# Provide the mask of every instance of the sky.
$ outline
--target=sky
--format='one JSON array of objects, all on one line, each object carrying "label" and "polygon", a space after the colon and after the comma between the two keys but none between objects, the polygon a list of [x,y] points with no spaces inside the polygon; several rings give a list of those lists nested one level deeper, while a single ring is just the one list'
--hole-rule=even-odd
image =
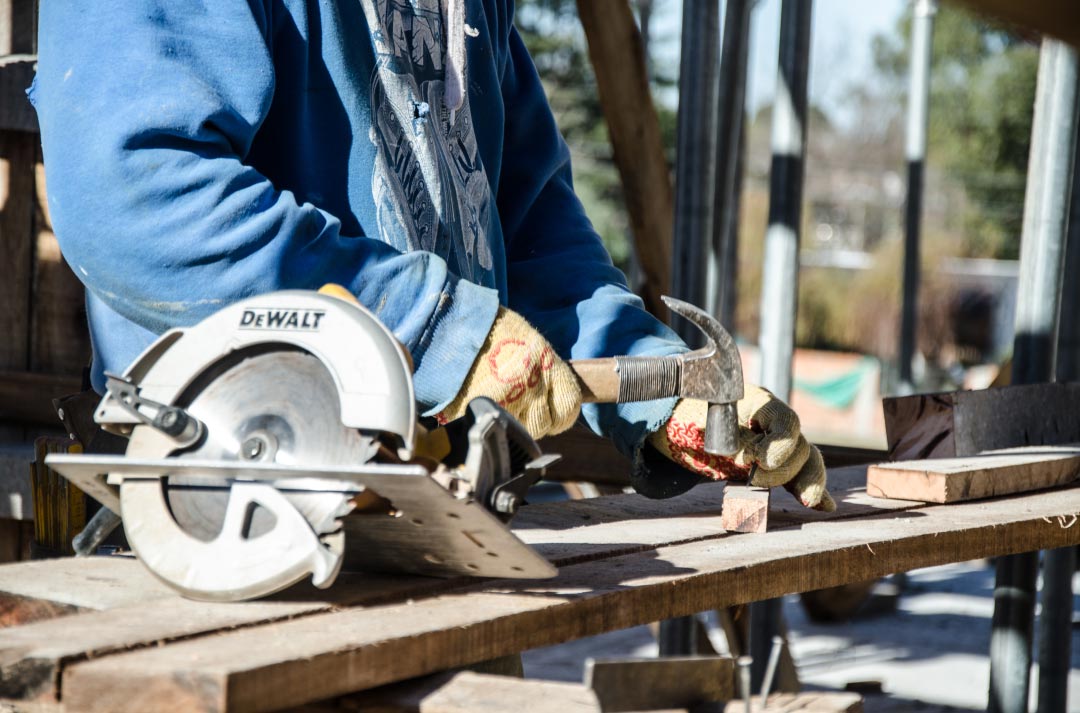
[{"label": "sky", "polygon": [[[844,106],[843,98],[848,88],[872,70],[871,42],[874,35],[893,31],[901,14],[910,11],[908,0],[814,0],[809,89],[811,101],[842,126],[856,119]],[[759,0],[751,21],[750,67],[747,90],[747,102],[751,112],[771,102],[776,81],[781,0]],[[682,0],[664,0],[656,4],[657,61],[674,61],[677,68]]]}]

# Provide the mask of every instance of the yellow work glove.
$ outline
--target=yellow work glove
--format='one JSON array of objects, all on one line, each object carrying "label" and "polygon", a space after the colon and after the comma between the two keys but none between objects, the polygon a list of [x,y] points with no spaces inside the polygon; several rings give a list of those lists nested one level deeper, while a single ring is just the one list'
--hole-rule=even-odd
[{"label": "yellow work glove", "polygon": [[790,407],[761,387],[747,385],[743,398],[737,404],[739,424],[739,450],[731,458],[707,454],[704,449],[704,434],[707,410],[707,402],[691,399],[679,400],[666,426],[649,435],[649,442],[667,458],[696,473],[717,480],[747,480],[754,463],[758,467],[751,484],[762,487],[785,486],[806,507],[828,512],[835,510],[836,505],[826,489],[826,473],[820,452],[802,436],[798,417]]},{"label": "yellow work glove", "polygon": [[443,423],[463,416],[470,401],[481,396],[492,399],[522,423],[534,439],[568,430],[575,422],[580,412],[582,395],[577,380],[570,368],[557,354],[545,338],[522,317],[513,311],[501,307],[487,338],[457,395],[436,418]]}]

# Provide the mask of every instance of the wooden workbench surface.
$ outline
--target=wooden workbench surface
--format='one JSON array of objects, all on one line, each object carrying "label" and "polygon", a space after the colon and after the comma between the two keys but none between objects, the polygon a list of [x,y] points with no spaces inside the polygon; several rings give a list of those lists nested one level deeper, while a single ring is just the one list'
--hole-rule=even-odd
[{"label": "wooden workbench surface", "polygon": [[186,601],[156,582],[133,560],[119,557],[22,563],[0,567],[0,620],[12,625],[0,631],[0,698],[51,702],[64,711],[124,711],[169,710],[239,711],[274,710],[528,649],[698,611],[866,579],[925,566],[1080,543],[1080,488],[1070,488],[993,500],[938,506],[869,498],[864,492],[865,468],[831,470],[829,483],[841,506],[832,515],[805,511],[781,490],[773,500],[768,534],[731,535],[719,528],[722,484],[701,485],[686,495],[664,502],[625,495],[525,507],[514,521],[515,532],[561,567],[558,577],[546,581],[440,580],[422,578],[343,575],[329,592],[301,589],[254,603],[208,604]]}]

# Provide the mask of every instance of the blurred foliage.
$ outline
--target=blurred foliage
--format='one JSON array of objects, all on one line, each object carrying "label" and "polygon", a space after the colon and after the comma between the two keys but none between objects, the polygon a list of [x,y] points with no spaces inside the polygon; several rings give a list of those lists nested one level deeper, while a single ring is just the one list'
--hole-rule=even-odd
[{"label": "blurred foliage", "polygon": [[[967,219],[964,251],[972,257],[1016,258],[1018,253],[1038,59],[1038,46],[950,4],[942,4],[935,19],[932,52],[931,94],[928,161],[961,181],[974,206]],[[887,88],[899,95],[905,92],[909,69],[912,17],[906,11],[893,34],[876,36],[873,48],[875,63]]]}]

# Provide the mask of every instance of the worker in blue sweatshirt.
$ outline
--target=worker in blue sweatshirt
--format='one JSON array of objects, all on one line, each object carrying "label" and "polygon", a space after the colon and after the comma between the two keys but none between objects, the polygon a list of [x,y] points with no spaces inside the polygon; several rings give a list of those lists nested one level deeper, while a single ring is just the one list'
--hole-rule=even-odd
[{"label": "worker in blue sweatshirt", "polygon": [[[766,391],[750,385],[739,406],[741,451],[731,460],[703,452],[704,402],[670,399],[624,405],[585,405],[564,359],[677,353],[687,348],[669,329],[646,312],[606,253],[573,191],[568,150],[559,133],[532,62],[515,28],[511,0],[81,0],[45,0],[40,9],[38,75],[28,93],[39,115],[52,220],[65,257],[88,291],[88,311],[94,352],[93,385],[101,391],[104,371],[120,372],[163,330],[197,322],[226,304],[254,294],[340,283],[384,322],[413,355],[416,397],[428,415],[454,419],[474,396],[489,396],[507,408],[537,437],[567,429],[579,416],[637,462],[633,483],[640,492],[659,498],[683,492],[704,477],[744,476],[756,462],[755,484],[788,486],[806,506],[832,510],[820,454],[802,437],[794,412]],[[686,469],[649,467],[664,460],[660,453]]]}]

